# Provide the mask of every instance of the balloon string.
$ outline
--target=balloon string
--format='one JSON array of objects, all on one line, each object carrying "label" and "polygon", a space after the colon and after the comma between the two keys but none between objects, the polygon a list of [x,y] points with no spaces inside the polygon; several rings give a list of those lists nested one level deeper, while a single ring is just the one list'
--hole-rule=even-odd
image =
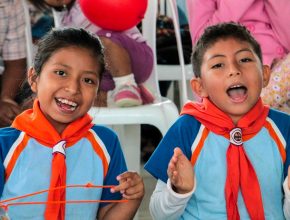
[{"label": "balloon string", "polygon": [[47,192],[53,190],[57,190],[67,188],[111,188],[115,186],[111,185],[107,185],[105,186],[99,185],[93,185],[92,183],[88,183],[85,185],[77,184],[60,186],[44,190],[38,191],[20,196],[0,201],[0,207],[1,207],[5,210],[7,210],[8,206],[17,205],[26,205],[39,204],[64,203],[70,204],[77,203],[99,203],[110,202],[108,203],[117,202],[128,202],[128,200],[76,200],[60,201],[56,201],[36,202],[16,202],[7,204],[3,204],[5,203],[16,200],[29,197]]}]

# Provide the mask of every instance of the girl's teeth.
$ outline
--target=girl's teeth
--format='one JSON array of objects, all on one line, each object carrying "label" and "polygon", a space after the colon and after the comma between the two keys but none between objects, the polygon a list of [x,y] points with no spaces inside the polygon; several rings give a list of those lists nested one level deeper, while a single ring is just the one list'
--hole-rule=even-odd
[{"label": "girl's teeth", "polygon": [[70,105],[74,107],[78,106],[77,105],[77,104],[73,102],[66,99],[58,99],[59,101],[65,104]]}]

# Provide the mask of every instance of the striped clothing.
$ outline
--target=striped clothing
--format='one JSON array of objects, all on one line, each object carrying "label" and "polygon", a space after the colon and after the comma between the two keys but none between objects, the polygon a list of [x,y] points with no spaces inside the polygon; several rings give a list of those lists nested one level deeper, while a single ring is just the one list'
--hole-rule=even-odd
[{"label": "striped clothing", "polygon": [[[52,148],[41,144],[25,133],[13,128],[0,129],[1,170],[0,175],[0,191],[2,192],[1,199],[2,200],[31,193],[49,188],[51,170]],[[81,140],[66,147],[67,185],[91,183],[95,185],[117,185],[116,176],[127,170],[124,158],[117,136],[111,130],[104,127],[94,125]],[[77,188],[67,188],[66,193],[66,200],[117,200],[122,198],[120,193],[110,193],[109,189]],[[70,204],[66,205],[66,219],[96,219],[98,208],[105,203],[85,203],[83,204]],[[9,207],[8,213],[11,219],[20,220],[31,219],[36,220],[44,219],[45,205],[29,205],[25,206],[13,206]],[[40,201],[45,202],[47,199],[47,193],[38,195],[19,200],[20,202],[34,201]]]},{"label": "striped clothing", "polygon": [[[229,144],[229,140],[208,130],[193,117],[188,115],[183,115],[177,121],[169,130],[150,159],[145,166],[146,170],[158,179],[166,183],[167,179],[167,166],[173,154],[174,147],[180,147],[184,153],[193,164],[196,178],[196,189],[189,201],[180,219],[227,219],[226,204],[224,192],[226,177],[226,154]],[[271,109],[267,118],[266,124],[255,136],[248,140],[243,144],[246,153],[254,168],[258,178],[260,186],[265,214],[265,219],[284,219],[283,210],[283,199],[282,184],[290,162],[290,156],[286,154],[290,141],[290,116]],[[249,219],[249,217],[241,193],[239,193],[238,200],[238,206],[241,219]]]},{"label": "striped clothing", "polygon": [[25,22],[24,9],[22,5],[21,0],[0,0],[0,55],[3,60],[16,60],[21,59],[26,57],[26,51],[25,30]]}]

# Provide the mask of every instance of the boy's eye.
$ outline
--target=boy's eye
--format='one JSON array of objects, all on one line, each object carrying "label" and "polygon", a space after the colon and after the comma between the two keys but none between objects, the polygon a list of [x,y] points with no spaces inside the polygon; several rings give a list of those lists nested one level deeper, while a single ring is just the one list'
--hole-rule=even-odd
[{"label": "boy's eye", "polygon": [[253,60],[250,58],[244,58],[239,61],[243,62],[251,62]]},{"label": "boy's eye", "polygon": [[54,72],[57,73],[55,74],[62,76],[66,75],[66,73],[64,71],[60,70]]},{"label": "boy's eye", "polygon": [[220,68],[224,65],[221,63],[219,63],[214,65],[210,68],[215,69]]}]

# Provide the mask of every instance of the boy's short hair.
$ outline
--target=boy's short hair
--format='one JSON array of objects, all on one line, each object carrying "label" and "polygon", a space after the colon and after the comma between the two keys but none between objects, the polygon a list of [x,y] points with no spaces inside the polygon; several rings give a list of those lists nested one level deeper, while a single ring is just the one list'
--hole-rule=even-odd
[{"label": "boy's short hair", "polygon": [[251,45],[254,51],[261,61],[262,64],[262,54],[261,49],[259,44],[245,27],[237,23],[233,22],[224,22],[226,23],[221,23],[211,26],[207,27],[202,35],[197,42],[193,48],[192,57],[191,59],[194,73],[196,77],[201,77],[201,68],[203,57],[207,49],[219,40],[222,39],[232,38],[247,42]]}]

